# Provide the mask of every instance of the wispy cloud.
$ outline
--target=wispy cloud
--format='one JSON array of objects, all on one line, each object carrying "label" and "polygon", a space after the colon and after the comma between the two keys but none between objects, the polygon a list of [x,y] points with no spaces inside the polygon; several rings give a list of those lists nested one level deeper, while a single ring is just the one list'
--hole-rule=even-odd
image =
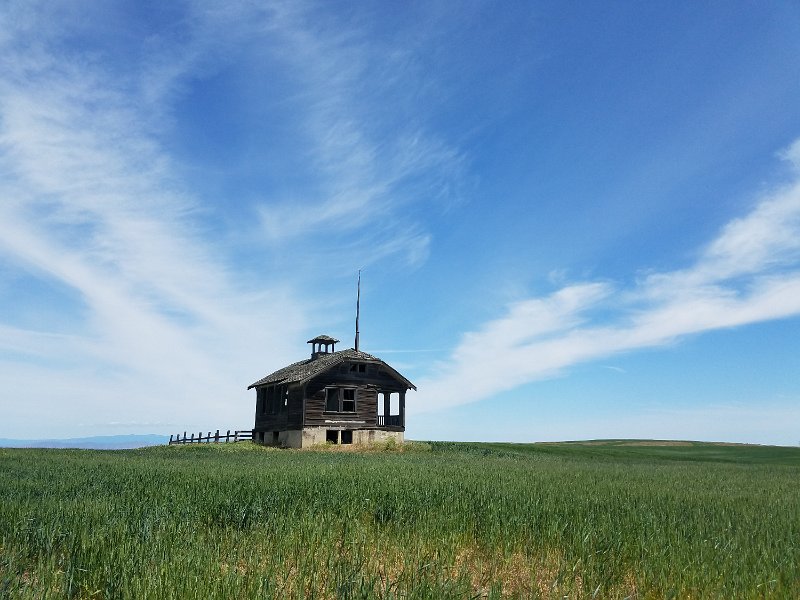
[{"label": "wispy cloud", "polygon": [[[356,27],[319,28],[302,5],[282,5],[273,16],[280,41],[280,56],[300,91],[293,101],[304,112],[299,133],[307,142],[308,160],[317,178],[317,195],[302,201],[272,199],[260,205],[259,216],[268,240],[275,244],[284,244],[299,237],[317,233],[335,236],[370,230],[385,241],[376,245],[368,235],[360,237],[359,251],[362,256],[406,255],[408,264],[415,265],[426,259],[428,234],[418,230],[420,225],[403,215],[403,209],[412,204],[432,204],[460,175],[465,160],[459,150],[428,131],[416,121],[395,113],[412,87],[396,56],[408,49],[375,43]],[[381,98],[388,94],[394,98],[391,107],[382,105]]]},{"label": "wispy cloud", "polygon": [[[69,7],[69,3],[14,3],[0,10],[0,256],[7,265],[40,280],[56,282],[79,299],[80,308],[63,317],[72,324],[57,335],[42,327],[5,320],[0,324],[2,403],[5,423],[71,423],[84,412],[110,422],[182,422],[185,427],[248,423],[252,406],[244,387],[270,365],[281,365],[296,357],[291,350],[313,318],[314,298],[299,292],[323,262],[327,271],[345,271],[391,258],[415,268],[427,259],[431,236],[422,222],[402,216],[400,207],[429,200],[457,175],[463,161],[458,151],[417,124],[407,123],[374,100],[381,80],[371,76],[387,67],[397,49],[370,46],[355,22],[320,28],[307,3],[227,4],[223,7],[187,4],[181,17],[139,39],[129,30],[112,51],[99,24],[128,22],[129,14],[115,14],[116,8]],[[183,176],[167,141],[176,119],[175,104],[199,81],[241,59],[256,61],[269,52],[293,81],[293,111],[300,150],[314,176],[294,203],[265,193],[257,209],[263,233],[246,253],[260,252],[279,266],[264,269],[255,285],[233,262],[243,248],[230,241],[239,234],[208,218],[208,211]],[[327,233],[323,247],[308,248],[307,235]],[[253,48],[252,56],[242,56],[239,47]]]},{"label": "wispy cloud", "polygon": [[[629,287],[597,282],[568,285],[546,297],[525,299],[508,307],[506,315],[464,335],[449,359],[435,366],[435,374],[417,383],[420,390],[411,410],[435,410],[477,401],[529,382],[553,376],[571,365],[641,348],[662,346],[688,335],[798,315],[800,311],[800,180],[796,180],[757,200],[751,212],[728,223],[700,254],[693,266],[670,272],[651,272]],[[791,150],[783,155],[794,160]]]},{"label": "wispy cloud", "polygon": [[[335,299],[308,294],[308,279],[321,287],[342,273],[383,260],[413,268],[425,263],[433,243],[428,211],[460,185],[468,160],[460,148],[428,126],[415,92],[437,82],[414,69],[413,55],[434,47],[424,34],[373,37],[362,20],[302,2],[184,4],[164,23],[155,22],[114,5],[37,1],[5,3],[0,10],[0,256],[3,272],[18,274],[17,303],[22,304],[35,293],[23,281],[54,282],[52,294],[69,295],[69,302],[54,301],[43,323],[0,315],[0,373],[2,425],[29,423],[68,427],[73,423],[176,423],[189,429],[251,422],[252,398],[243,388],[267,369],[296,358],[296,342],[324,311],[329,319]],[[505,314],[464,335],[458,347],[427,381],[417,381],[421,406],[434,409],[488,397],[498,391],[557,374],[570,365],[636,349],[666,344],[686,335],[798,314],[800,300],[800,183],[796,181],[757,201],[751,213],[729,223],[688,268],[644,273],[632,284],[609,281],[568,282],[556,270],[553,294],[523,299],[507,307]],[[286,145],[297,168],[287,189],[248,187],[235,227],[220,221],[227,198],[210,207],[201,186],[185,176],[187,167],[169,142],[177,121],[197,127],[199,118],[180,114],[181,101],[226,69],[255,74],[266,57],[283,87],[276,98],[257,96],[253,102],[289,104],[291,143]],[[800,140],[782,154],[800,172]],[[249,273],[236,262],[264,262]],[[453,13],[444,5],[435,11],[450,21]]]},{"label": "wispy cloud", "polygon": [[[84,308],[76,333],[65,337],[9,325],[4,326],[5,351],[50,360],[60,358],[62,366],[6,363],[1,366],[4,411],[42,410],[57,420],[71,412],[109,412],[108,417],[133,417],[146,413],[167,413],[169,422],[182,413],[185,419],[235,419],[249,413],[249,405],[227,406],[232,393],[261,371],[262,360],[286,360],[286,344],[304,325],[303,302],[282,285],[254,290],[240,290],[225,259],[225,249],[208,242],[197,206],[173,174],[171,159],[156,135],[170,92],[182,79],[192,76],[191,61],[175,60],[174,69],[165,69],[163,56],[153,73],[146,68],[118,72],[82,49],[62,46],[58,26],[46,20],[44,7],[37,37],[19,30],[3,39],[4,70],[0,78],[0,195],[0,252],[5,260],[42,278],[55,280],[78,292]],[[161,45],[165,55],[179,54],[176,43]],[[34,407],[27,398],[42,398],[43,406]],[[161,102],[162,112],[150,110]],[[45,421],[30,415],[28,422]]]}]

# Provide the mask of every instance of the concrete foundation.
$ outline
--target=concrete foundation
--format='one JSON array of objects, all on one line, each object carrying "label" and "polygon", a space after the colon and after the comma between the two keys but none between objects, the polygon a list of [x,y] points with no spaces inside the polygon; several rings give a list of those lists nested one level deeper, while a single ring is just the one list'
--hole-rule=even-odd
[{"label": "concrete foundation", "polygon": [[349,429],[333,427],[312,427],[301,430],[255,432],[253,441],[263,445],[290,448],[307,448],[315,445],[327,443],[331,437],[335,437],[337,445],[346,442],[349,433],[352,437],[352,445],[360,444],[365,445],[386,443],[393,439],[396,444],[402,444],[404,440],[404,433],[400,431],[392,431],[369,429]]}]

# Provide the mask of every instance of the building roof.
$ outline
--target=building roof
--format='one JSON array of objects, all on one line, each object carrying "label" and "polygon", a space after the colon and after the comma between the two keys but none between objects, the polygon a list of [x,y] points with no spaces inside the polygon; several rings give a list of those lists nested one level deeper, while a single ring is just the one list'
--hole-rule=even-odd
[{"label": "building roof", "polygon": [[339,343],[339,340],[327,335],[319,335],[314,338],[308,341],[307,343],[315,343],[332,344]]},{"label": "building roof", "polygon": [[314,357],[297,362],[278,370],[248,386],[248,390],[254,387],[271,384],[304,382],[316,376],[346,360],[354,360],[380,363],[399,379],[416,391],[415,386],[398,372],[382,360],[367,353],[350,349],[340,351],[319,354]]}]

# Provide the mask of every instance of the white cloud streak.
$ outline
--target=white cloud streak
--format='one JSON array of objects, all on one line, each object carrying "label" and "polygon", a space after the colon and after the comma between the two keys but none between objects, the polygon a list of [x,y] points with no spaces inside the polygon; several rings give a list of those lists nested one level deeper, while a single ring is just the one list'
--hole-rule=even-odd
[{"label": "white cloud streak", "polygon": [[281,56],[302,92],[293,102],[303,107],[305,116],[301,130],[311,150],[309,160],[320,177],[318,197],[302,201],[270,202],[262,204],[259,213],[264,230],[272,244],[279,244],[315,233],[336,234],[368,229],[389,242],[375,244],[368,238],[357,248],[362,260],[373,261],[392,254],[406,255],[408,264],[416,266],[427,257],[428,236],[397,210],[411,203],[433,203],[448,185],[458,178],[465,160],[459,151],[412,121],[407,121],[375,100],[382,92],[390,91],[396,107],[404,103],[397,97],[407,94],[409,83],[399,72],[397,54],[409,50],[366,42],[357,30],[321,30],[303,9],[294,4],[283,4],[275,11],[273,24],[280,40]]},{"label": "white cloud streak", "polygon": [[[180,423],[186,428],[248,425],[253,402],[243,388],[272,365],[286,364],[311,321],[315,300],[302,292],[312,264],[324,262],[325,268],[347,270],[397,256],[413,268],[426,260],[431,237],[422,224],[396,217],[397,206],[417,200],[409,189],[433,196],[438,179],[451,177],[461,166],[459,153],[415,125],[402,126],[393,136],[382,136],[389,113],[364,97],[368,69],[381,68],[393,50],[376,56],[355,27],[318,27],[304,3],[230,4],[215,8],[189,2],[167,29],[138,38],[133,26],[110,48],[105,23],[128,23],[118,7],[75,6],[67,2],[18,2],[0,8],[0,259],[11,269],[64,286],[80,298],[80,311],[67,314],[60,334],[2,318],[0,376],[3,435],[43,436],[99,433],[70,431],[77,422]],[[319,194],[292,204],[267,196],[259,207],[263,227],[275,244],[247,248],[248,252],[291,256],[292,264],[277,267],[281,275],[240,284],[228,233],[218,222],[209,226],[203,206],[180,175],[167,144],[177,101],[230,61],[242,59],[241,48],[277,55],[295,79],[299,146],[322,177],[307,189],[319,189]],[[307,235],[333,229],[349,234],[305,255]],[[19,431],[25,427],[50,427],[51,431]],[[63,310],[56,299],[51,311]]]},{"label": "white cloud streak", "polygon": [[[429,202],[459,177],[465,161],[458,149],[376,103],[375,80],[402,88],[396,48],[367,46],[356,28],[318,27],[302,4],[291,2],[190,9],[179,37],[152,35],[121,68],[74,42],[93,15],[75,14],[94,9],[67,2],[17,2],[0,8],[0,258],[10,266],[64,285],[78,294],[85,310],[66,334],[0,322],[0,351],[11,358],[0,363],[2,435],[40,437],[101,433],[69,430],[76,423],[179,423],[189,429],[248,424],[253,400],[242,388],[270,365],[285,364],[311,317],[305,294],[295,292],[292,280],[242,290],[222,243],[210,238],[201,207],[181,180],[163,143],[176,99],[239,44],[266,41],[296,79],[303,145],[314,169],[319,170],[318,195],[293,203],[265,197],[259,209],[260,224],[275,246],[301,248],[309,235],[331,230],[360,233],[356,240],[336,241],[341,268],[402,255],[411,266],[423,263],[431,238],[422,225],[397,215],[411,202]],[[514,302],[505,315],[467,334],[433,377],[417,382],[421,391],[409,408],[433,410],[474,401],[557,373],[574,364],[640,348],[659,346],[689,334],[800,314],[800,183],[796,182],[759,201],[751,213],[728,224],[688,269],[648,274],[627,289],[607,281],[566,285],[551,295]],[[800,174],[800,140],[783,153]],[[24,422],[50,429],[21,431]],[[374,78],[371,73],[392,71],[392,77]],[[333,261],[326,251],[321,261],[329,269]]]},{"label": "white cloud streak", "polygon": [[[176,68],[168,72],[164,56],[152,75],[147,68],[120,73],[76,50],[60,55],[60,36],[66,34],[44,18],[45,5],[41,6],[43,26],[36,37],[6,35],[1,49],[6,68],[0,78],[0,256],[40,278],[56,280],[79,293],[87,314],[75,335],[59,336],[9,325],[3,327],[5,352],[63,363],[39,366],[11,361],[0,364],[3,413],[19,415],[3,421],[13,435],[26,422],[47,427],[69,427],[81,413],[108,413],[107,417],[139,422],[142,414],[166,413],[168,422],[184,419],[186,426],[249,420],[250,406],[243,389],[250,378],[257,378],[265,363],[287,360],[287,341],[299,336],[304,323],[304,303],[281,285],[258,290],[240,290],[224,260],[225,250],[205,239],[196,206],[173,176],[169,157],[154,134],[160,127],[150,108],[163,101],[156,90],[171,90],[193,72],[179,69],[191,65],[176,59]],[[177,51],[164,44],[163,52]],[[231,407],[231,397],[240,399]]]},{"label": "white cloud streak", "polygon": [[[649,274],[630,288],[613,287],[609,282],[572,284],[548,296],[520,301],[510,306],[505,315],[464,336],[449,359],[437,365],[434,374],[418,382],[419,391],[411,404],[411,410],[421,412],[443,409],[481,400],[530,382],[550,377],[572,365],[638,349],[662,346],[688,335],[800,315],[800,181],[796,181],[757,201],[751,213],[728,223],[689,269]],[[790,151],[783,156],[794,157]]]}]

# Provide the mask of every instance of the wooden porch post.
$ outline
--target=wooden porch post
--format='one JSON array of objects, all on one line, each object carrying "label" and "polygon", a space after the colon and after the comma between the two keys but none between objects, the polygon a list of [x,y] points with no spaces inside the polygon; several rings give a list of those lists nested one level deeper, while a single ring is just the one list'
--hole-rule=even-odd
[{"label": "wooden porch post", "polygon": [[390,392],[383,392],[384,400],[384,427],[388,426],[389,422],[390,408]]},{"label": "wooden porch post", "polygon": [[406,392],[401,390],[400,395],[399,403],[400,419],[400,423],[402,427],[405,427],[405,396]]}]

